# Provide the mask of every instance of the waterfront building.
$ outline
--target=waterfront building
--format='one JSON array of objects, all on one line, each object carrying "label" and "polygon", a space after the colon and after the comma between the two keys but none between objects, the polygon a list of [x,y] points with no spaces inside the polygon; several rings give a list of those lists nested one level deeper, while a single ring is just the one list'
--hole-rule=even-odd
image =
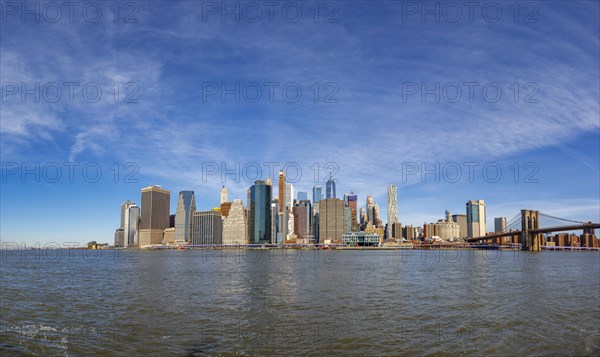
[{"label": "waterfront building", "polygon": [[215,210],[210,210],[208,211],[200,211],[194,212],[193,217],[192,245],[211,245],[222,244],[222,221],[220,212]]},{"label": "waterfront building", "polygon": [[168,227],[167,229],[166,227],[163,233],[163,245],[170,245],[174,244],[175,240],[175,227]]},{"label": "waterfront building", "polygon": [[391,226],[391,237],[397,242],[401,242],[403,237],[403,228],[401,223],[393,223]]},{"label": "waterfront building", "polygon": [[463,239],[467,237],[467,219],[466,215],[462,214],[455,214],[453,215],[452,216],[452,221],[458,224],[459,226],[459,238]]},{"label": "waterfront building", "polygon": [[139,226],[139,245],[144,246],[154,244],[162,244],[163,239],[164,229],[170,227],[170,191],[166,190],[159,186],[149,186],[141,190],[141,218]]},{"label": "waterfront building", "polygon": [[381,241],[381,237],[376,233],[356,232],[348,232],[343,234],[342,239],[342,244],[350,246],[379,246]]},{"label": "waterfront building", "polygon": [[319,202],[319,210],[318,219],[319,243],[323,244],[327,241],[334,242],[340,242],[344,231],[344,201],[334,198],[328,198]]},{"label": "waterfront building", "polygon": [[498,217],[494,219],[494,232],[497,233],[503,233],[507,231],[507,221],[506,217]]},{"label": "waterfront building", "polygon": [[117,228],[115,232],[114,245],[116,247],[123,247],[124,245],[124,229],[122,228]]},{"label": "waterfront building", "polygon": [[484,200],[471,200],[466,203],[467,219],[467,234],[468,238],[478,237],[486,235],[486,213],[485,204]]},{"label": "waterfront building", "polygon": [[408,225],[403,228],[403,232],[404,238],[408,241],[416,240],[418,238],[418,234],[416,231],[415,227],[411,226],[413,225]]},{"label": "waterfront building", "polygon": [[177,244],[187,244],[191,242],[192,220],[193,213],[196,211],[195,198],[194,191],[180,191],[179,193],[177,206],[175,216],[175,233],[174,242]]},{"label": "waterfront building", "polygon": [[448,241],[457,241],[460,237],[460,228],[458,224],[452,221],[449,221],[441,219],[434,225],[435,234],[433,235],[440,237],[441,240]]},{"label": "waterfront building", "polygon": [[138,246],[139,234],[140,211],[140,207],[134,204],[129,206],[128,206],[125,212],[124,231],[124,247]]},{"label": "waterfront building", "polygon": [[126,209],[130,206],[135,204],[133,201],[127,200],[121,205],[121,215],[120,228],[124,228],[125,220]]},{"label": "waterfront building", "polygon": [[[271,243],[271,210],[272,192],[272,186],[267,184],[265,181],[258,180],[252,185],[248,191],[248,239],[250,244],[256,244]],[[281,212],[281,204],[279,207]]]},{"label": "waterfront building", "polygon": [[385,232],[383,227],[379,226],[379,227],[372,225],[374,224],[368,223],[364,231],[366,233],[377,234],[380,238],[380,242],[382,245],[383,241]]},{"label": "waterfront building", "polygon": [[236,199],[231,203],[231,207],[226,218],[223,219],[222,245],[234,245],[247,244],[247,233],[248,233],[246,212],[240,199]]}]

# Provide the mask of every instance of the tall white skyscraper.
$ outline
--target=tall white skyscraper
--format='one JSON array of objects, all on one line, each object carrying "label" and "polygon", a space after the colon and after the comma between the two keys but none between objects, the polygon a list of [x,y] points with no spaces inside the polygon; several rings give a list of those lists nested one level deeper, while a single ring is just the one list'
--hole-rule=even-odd
[{"label": "tall white skyscraper", "polygon": [[127,206],[125,210],[124,219],[124,247],[137,246],[139,245],[138,238],[138,225],[140,218],[140,207],[136,205],[132,201],[132,204]]},{"label": "tall white skyscraper", "polygon": [[486,211],[485,204],[484,200],[471,200],[466,203],[467,219],[467,236],[470,238],[484,236],[486,235]]},{"label": "tall white skyscraper", "polygon": [[387,237],[391,237],[392,224],[398,223],[397,194],[397,186],[391,183],[388,187],[387,202],[388,200],[387,213]]}]

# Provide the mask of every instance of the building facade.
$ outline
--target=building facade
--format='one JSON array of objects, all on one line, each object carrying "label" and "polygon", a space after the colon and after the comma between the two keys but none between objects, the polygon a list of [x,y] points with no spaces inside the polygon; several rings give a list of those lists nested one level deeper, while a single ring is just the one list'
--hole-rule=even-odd
[{"label": "building facade", "polygon": [[478,237],[486,235],[486,209],[484,200],[471,200],[466,203],[467,219],[467,234],[468,238]]},{"label": "building facade", "polygon": [[179,191],[178,202],[175,215],[175,235],[174,240],[175,244],[187,244],[191,242],[192,220],[193,213],[196,211],[194,191]]},{"label": "building facade", "polygon": [[211,210],[209,211],[198,211],[193,213],[193,221],[192,244],[195,245],[211,245],[222,244],[222,221],[220,212],[215,210]]},{"label": "building facade", "polygon": [[503,233],[507,231],[507,221],[506,217],[498,217],[494,219],[494,232],[497,233]]},{"label": "building facade", "polygon": [[314,237],[311,242],[312,234],[312,208],[311,204],[309,200],[302,200],[297,203],[293,208],[294,226],[294,232],[297,238],[301,239],[306,243],[314,243]]},{"label": "building facade", "polygon": [[319,214],[318,218],[319,232],[319,243],[323,245],[326,241],[335,242],[341,241],[344,230],[344,201],[334,198],[328,198],[319,202]]},{"label": "building facade", "polygon": [[312,192],[313,196],[313,205],[317,205],[315,204],[320,201],[323,197],[322,196],[322,187],[320,186],[314,186]]},{"label": "building facade", "polygon": [[246,213],[241,200],[237,199],[232,202],[232,203],[227,217],[223,221],[222,244],[227,245],[236,245],[247,244],[248,241],[247,236],[248,230]]},{"label": "building facade", "polygon": [[140,207],[134,204],[129,206],[125,211],[124,234],[124,246],[129,247],[138,246],[139,242],[139,233],[140,211]]},{"label": "building facade", "polygon": [[326,183],[326,199],[332,198],[336,198],[336,183],[332,178],[330,174],[330,177]]},{"label": "building facade", "polygon": [[459,237],[462,238],[467,238],[467,219],[466,215],[462,214],[455,214],[450,217],[452,217],[452,221],[458,224],[459,226]]},{"label": "building facade", "polygon": [[162,244],[163,239],[164,229],[170,227],[170,191],[166,190],[159,186],[149,186],[141,190],[141,217],[139,227],[139,245],[144,246],[154,244]]},{"label": "building facade", "polygon": [[387,207],[387,236],[390,237],[392,236],[392,228],[393,224],[398,223],[398,218],[397,195],[397,187],[393,184],[388,185],[387,200],[388,204]]},{"label": "building facade", "polygon": [[263,181],[258,180],[252,185],[248,191],[248,239],[250,244],[259,244],[270,243],[272,242],[271,235],[271,212],[272,190],[272,186]]},{"label": "building facade", "polygon": [[298,191],[297,194],[297,201],[303,201],[308,200],[308,192],[306,191]]}]

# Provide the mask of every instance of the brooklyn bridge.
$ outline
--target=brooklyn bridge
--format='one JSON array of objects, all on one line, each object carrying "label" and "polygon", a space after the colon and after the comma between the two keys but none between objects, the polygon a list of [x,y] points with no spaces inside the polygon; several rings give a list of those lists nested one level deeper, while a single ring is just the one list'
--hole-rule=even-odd
[{"label": "brooklyn bridge", "polygon": [[[525,209],[508,221],[507,226],[504,232],[496,233],[491,233],[483,236],[468,238],[467,242],[474,244],[490,243],[505,244],[520,244],[523,250],[538,251],[544,248],[548,248],[544,234],[553,233],[578,231],[583,230],[583,237],[593,239],[594,235],[594,230],[600,228],[600,223],[584,222],[561,218],[542,213],[538,211]],[[545,222],[558,222],[558,224],[546,224],[545,228],[540,226],[540,218],[543,218]],[[586,241],[581,244],[589,247],[590,243]]]}]

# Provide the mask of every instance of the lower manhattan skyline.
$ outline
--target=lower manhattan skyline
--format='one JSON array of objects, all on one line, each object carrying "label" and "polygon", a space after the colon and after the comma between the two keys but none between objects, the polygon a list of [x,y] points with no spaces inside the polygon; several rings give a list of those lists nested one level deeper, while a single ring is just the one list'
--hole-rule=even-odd
[{"label": "lower manhattan skyline", "polygon": [[[512,207],[541,207],[560,216],[593,220],[600,215],[599,196],[598,86],[588,78],[598,79],[598,51],[586,50],[598,46],[594,3],[582,1],[563,13],[562,4],[546,5],[534,23],[514,22],[513,10],[505,6],[501,21],[493,24],[479,14],[471,23],[438,21],[431,15],[423,25],[419,14],[409,16],[410,9],[383,3],[368,8],[367,16],[383,20],[390,16],[385,9],[398,10],[399,22],[388,22],[389,31],[379,33],[375,42],[368,41],[374,30],[357,20],[364,6],[338,3],[337,22],[315,23],[305,16],[296,24],[279,18],[255,24],[207,14],[201,7],[196,21],[173,23],[158,14],[160,6],[138,8],[137,23],[111,23],[105,17],[94,25],[81,21],[22,23],[20,13],[7,15],[1,63],[3,80],[2,127],[3,180],[2,203],[14,208],[3,213],[3,237],[20,241],[84,241],[62,229],[63,215],[71,217],[76,231],[95,226],[90,238],[101,241],[113,231],[114,208],[140,188],[159,183],[174,191],[195,190],[199,208],[210,209],[219,195],[215,188],[226,184],[231,195],[244,199],[246,187],[253,183],[253,162],[261,166],[264,181],[271,166],[298,163],[302,169],[301,180],[293,185],[305,191],[313,187],[318,162],[318,180],[325,196],[327,176],[333,170],[340,194],[352,191],[384,201],[387,184],[398,185],[399,214],[406,223],[419,224],[439,216],[444,210],[459,211],[468,198],[485,197],[494,216],[508,216]],[[73,41],[80,36],[108,41],[110,32],[96,33],[97,26],[124,34],[146,33],[171,56],[160,56],[144,41],[134,41],[123,51],[120,37],[102,50],[87,42]],[[421,164],[431,169],[436,162],[442,167],[455,162],[462,168],[462,179],[454,184],[455,170],[448,166],[447,177],[436,182],[432,174],[421,180]],[[203,182],[203,171],[217,166],[240,173],[246,166],[248,179],[210,175]],[[488,163],[498,163],[503,172],[499,182],[487,182],[480,169]],[[51,73],[34,48],[43,48],[48,57],[68,60],[72,65],[55,67]],[[186,1],[169,7],[171,17],[196,18]],[[40,218],[40,225],[23,232],[23,209]],[[417,164],[418,172],[402,180],[402,163]],[[438,61],[439,72],[433,71],[427,57],[438,52],[445,54]],[[60,29],[61,42],[51,49],[42,45]],[[94,201],[84,213],[66,202]],[[480,163],[472,184],[465,163]],[[402,48],[378,46],[397,37],[404,41]],[[550,43],[546,48],[508,45],[519,42]],[[553,19],[581,17],[591,20],[565,24]],[[404,53],[410,47],[411,62],[390,60]],[[264,38],[259,47],[249,48],[243,44],[254,38]],[[319,30],[328,30],[335,39],[318,39]],[[294,103],[290,98],[299,85],[303,96]],[[297,45],[286,41],[302,34],[308,35]],[[305,49],[311,65],[305,64],[297,46]],[[442,30],[447,38],[424,42]],[[234,48],[244,49],[244,60],[233,55]],[[173,51],[185,44],[187,51],[176,56]],[[263,95],[255,103],[248,99],[258,91]],[[91,98],[98,83],[103,96]],[[32,205],[37,197],[45,197],[46,204]],[[101,180],[93,183],[96,174],[98,165],[102,171]],[[218,56],[231,56],[231,62],[217,61]],[[206,35],[190,42],[186,39],[199,33]],[[515,162],[521,168],[515,184]],[[210,43],[212,52],[197,50]],[[56,180],[56,166],[60,167],[62,176]],[[173,25],[177,34],[163,31]],[[67,51],[66,41],[77,47]],[[274,68],[258,58],[278,64]],[[119,58],[119,66],[107,58]],[[40,37],[30,35],[41,28]],[[170,136],[159,135],[158,128]]]},{"label": "lower manhattan skyline", "polygon": [[0,0],[0,355],[131,356],[600,356],[600,9],[600,1],[481,0],[476,1],[408,0],[266,0],[107,0]]}]

